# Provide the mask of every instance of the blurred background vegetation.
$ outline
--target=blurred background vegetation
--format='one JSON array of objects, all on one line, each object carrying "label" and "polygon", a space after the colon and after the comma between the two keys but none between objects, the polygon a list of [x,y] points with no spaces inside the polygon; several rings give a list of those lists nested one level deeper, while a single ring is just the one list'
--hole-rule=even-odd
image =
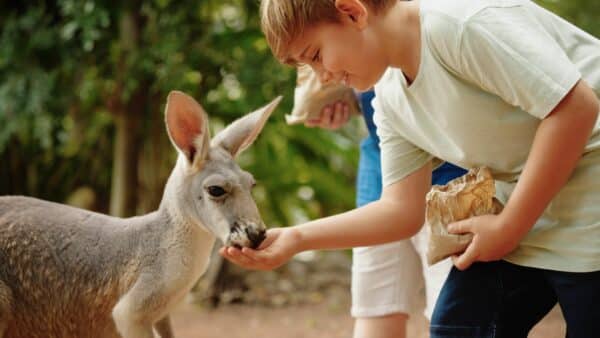
[{"label": "blurred background vegetation", "polygon": [[[60,202],[66,202],[119,216],[141,214],[156,208],[162,195],[162,190],[176,155],[164,131],[163,112],[166,94],[173,89],[183,90],[196,98],[209,114],[214,133],[230,121],[259,107],[278,95],[285,95],[285,99],[255,144],[239,160],[242,167],[253,173],[259,183],[255,196],[266,223],[272,226],[287,225],[349,209],[354,206],[354,179],[358,156],[357,143],[364,133],[358,122],[338,133],[285,125],[283,115],[291,110],[295,77],[293,69],[278,64],[272,57],[259,28],[258,17],[258,0],[130,0],[126,1],[70,0],[36,1],[0,1],[0,194],[23,194]],[[595,35],[600,36],[600,0],[544,0],[539,3]]]},{"label": "blurred background vegetation", "polygon": [[145,1],[58,0],[54,1],[10,1],[0,3],[0,194],[24,194],[60,202],[67,202],[119,216],[128,216],[155,210],[161,198],[163,186],[177,157],[164,129],[163,111],[167,93],[174,89],[183,90],[196,98],[209,114],[213,133],[233,120],[260,107],[278,95],[285,95],[285,99],[255,144],[239,160],[242,167],[253,173],[259,183],[254,195],[268,225],[286,225],[353,207],[354,170],[357,160],[358,124],[342,133],[332,133],[285,125],[283,115],[291,110],[295,71],[274,61],[259,28],[257,0]]}]

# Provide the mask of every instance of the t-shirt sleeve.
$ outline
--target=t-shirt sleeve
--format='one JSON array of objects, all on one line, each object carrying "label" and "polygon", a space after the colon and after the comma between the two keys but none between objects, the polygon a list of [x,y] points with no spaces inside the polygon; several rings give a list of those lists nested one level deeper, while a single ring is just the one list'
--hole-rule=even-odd
[{"label": "t-shirt sleeve", "polygon": [[374,122],[376,126],[377,133],[380,140],[381,158],[382,182],[384,187],[388,186],[404,178],[428,163],[433,157],[429,154],[404,138],[394,127],[394,116],[388,115],[389,111],[385,111],[383,103],[378,100],[377,95],[372,102],[374,110]]},{"label": "t-shirt sleeve", "polygon": [[[487,7],[460,24],[455,22],[448,24],[449,18],[435,18],[427,37],[434,51],[444,64],[461,77],[500,97],[505,101],[541,119],[547,116],[566,95],[581,77],[578,70],[549,32],[545,31],[526,6]],[[445,24],[437,24],[445,20]]]}]

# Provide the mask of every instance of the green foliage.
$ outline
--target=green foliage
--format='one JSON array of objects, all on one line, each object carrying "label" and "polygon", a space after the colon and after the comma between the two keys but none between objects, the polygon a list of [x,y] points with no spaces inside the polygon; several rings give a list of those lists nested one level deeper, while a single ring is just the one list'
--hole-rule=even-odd
[{"label": "green foliage", "polygon": [[536,2],[576,25],[584,30],[597,37],[600,37],[600,2],[595,0],[537,0]]},{"label": "green foliage", "polygon": [[254,146],[240,157],[241,166],[253,173],[259,183],[255,197],[268,224],[283,225],[351,208],[354,200],[354,184],[359,128],[351,126],[344,134],[284,125],[283,114],[291,109],[295,74],[292,69],[278,64],[273,58],[259,29],[257,0],[173,1],[167,0],[114,2],[95,0],[57,0],[0,4],[0,154],[0,194],[25,194],[63,202],[78,187],[91,186],[97,194],[96,210],[108,211],[116,120],[120,114],[134,114],[138,122],[135,133],[140,144],[138,157],[139,173],[135,187],[138,197],[138,213],[155,207],[175,157],[164,130],[162,113],[167,92],[176,88],[195,96],[209,113],[213,130],[217,131],[234,119],[263,105],[278,95],[285,95],[285,99]]}]

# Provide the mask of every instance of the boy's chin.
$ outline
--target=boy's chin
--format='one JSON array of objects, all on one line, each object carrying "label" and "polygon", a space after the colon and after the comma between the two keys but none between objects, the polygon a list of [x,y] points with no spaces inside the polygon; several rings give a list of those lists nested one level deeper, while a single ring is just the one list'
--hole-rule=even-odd
[{"label": "boy's chin", "polygon": [[348,86],[353,88],[359,91],[366,91],[372,89],[378,81],[381,76],[379,76],[374,79],[369,79],[352,77],[347,80],[349,80],[347,84]]},{"label": "boy's chin", "polygon": [[348,85],[354,89],[360,91],[366,91],[370,89],[374,86],[374,82],[373,84],[361,82],[355,82],[357,83],[350,82]]},{"label": "boy's chin", "polygon": [[360,91],[364,91],[369,89],[370,87],[365,86],[364,84],[352,83],[348,83],[348,86],[356,90]]}]

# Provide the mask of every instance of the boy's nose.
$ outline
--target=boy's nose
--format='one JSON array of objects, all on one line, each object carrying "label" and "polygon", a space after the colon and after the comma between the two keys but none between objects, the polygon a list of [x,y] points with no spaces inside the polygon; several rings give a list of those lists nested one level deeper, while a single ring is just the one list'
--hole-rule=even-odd
[{"label": "boy's nose", "polygon": [[319,72],[319,79],[322,84],[328,84],[333,78],[333,74],[327,71],[323,71],[325,70]]},{"label": "boy's nose", "polygon": [[313,71],[317,73],[319,80],[322,84],[328,84],[333,83],[337,84],[342,82],[345,73],[341,71],[339,72],[334,72],[320,68],[313,67]]}]

